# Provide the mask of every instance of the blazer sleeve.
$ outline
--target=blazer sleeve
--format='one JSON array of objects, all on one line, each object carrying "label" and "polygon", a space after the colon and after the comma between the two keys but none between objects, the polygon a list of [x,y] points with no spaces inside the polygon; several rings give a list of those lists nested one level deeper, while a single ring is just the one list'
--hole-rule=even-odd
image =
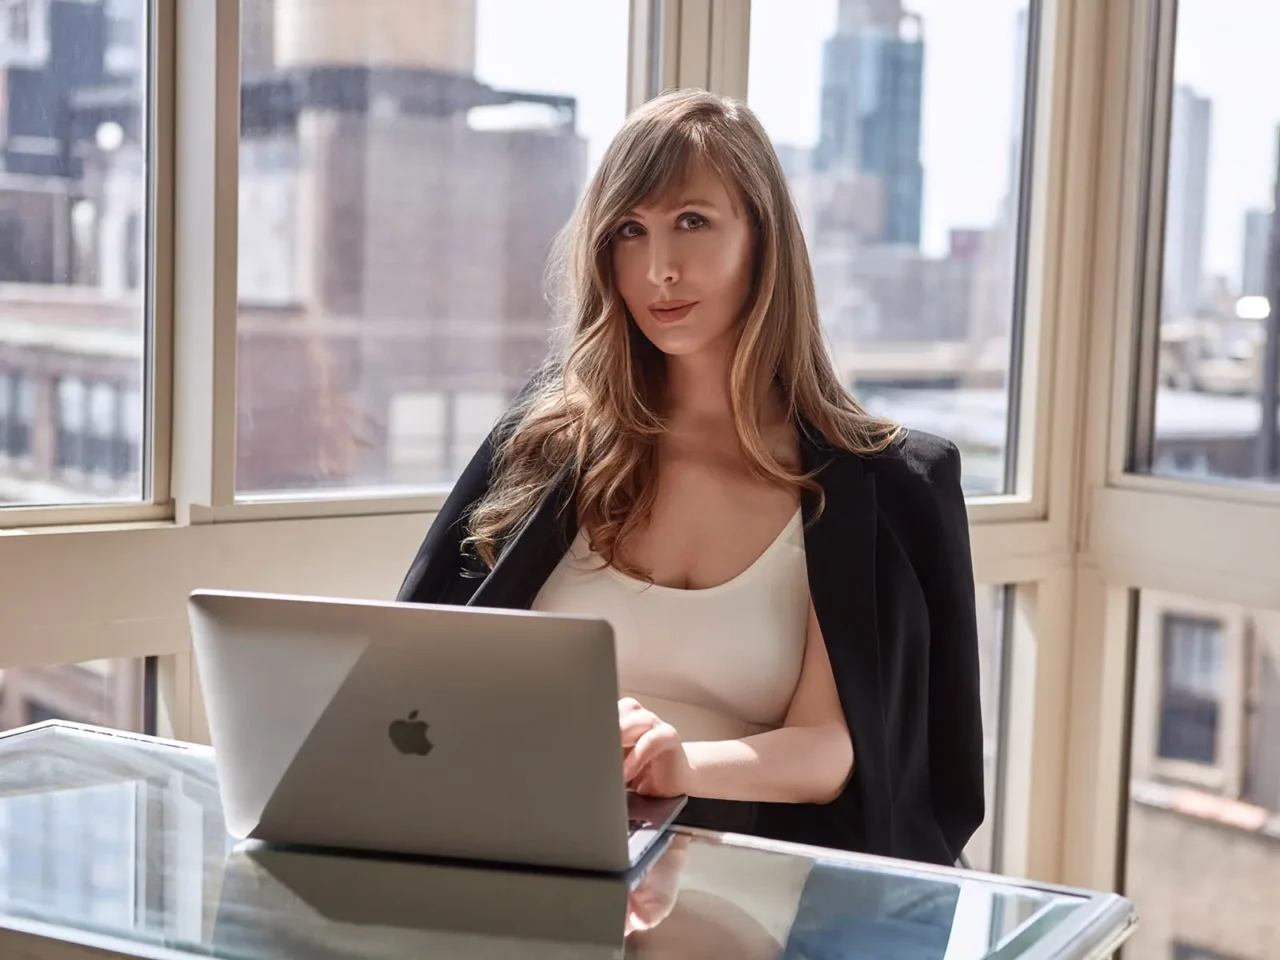
[{"label": "blazer sleeve", "polygon": [[932,807],[953,862],[958,859],[965,846],[984,819],[984,754],[974,578],[965,498],[961,485],[961,456],[954,444],[947,442],[944,455],[933,460],[925,474],[933,495],[929,501],[934,513],[930,560],[922,566],[922,583],[928,607],[930,627],[928,704],[929,770]]}]

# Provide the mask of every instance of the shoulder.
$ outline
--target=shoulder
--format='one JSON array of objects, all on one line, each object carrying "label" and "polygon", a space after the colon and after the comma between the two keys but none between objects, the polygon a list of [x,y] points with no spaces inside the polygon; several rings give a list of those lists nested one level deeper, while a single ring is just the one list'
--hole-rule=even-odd
[{"label": "shoulder", "polygon": [[959,450],[952,441],[923,431],[904,430],[903,434],[887,448],[879,453],[862,457],[865,468],[877,477],[878,487],[886,484],[917,495],[945,493],[959,488],[962,464]]},{"label": "shoulder", "polygon": [[961,455],[955,444],[949,440],[923,431],[908,430],[904,432],[892,445],[880,453],[862,457],[865,472],[874,477],[875,500],[880,518],[903,539],[914,544],[937,543],[939,537],[947,538],[967,536],[968,512],[961,481],[962,471]]}]

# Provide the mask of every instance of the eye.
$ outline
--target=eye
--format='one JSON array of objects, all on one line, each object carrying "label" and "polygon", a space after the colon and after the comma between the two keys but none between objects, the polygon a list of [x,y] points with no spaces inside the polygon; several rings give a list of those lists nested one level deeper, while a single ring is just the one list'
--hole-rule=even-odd
[{"label": "eye", "polygon": [[615,229],[614,236],[619,239],[631,239],[643,235],[643,229],[640,224],[634,221],[628,221]]},{"label": "eye", "polygon": [[701,228],[707,226],[708,222],[706,218],[699,214],[694,212],[686,212],[680,216],[677,222],[680,227],[687,230],[696,230]]}]

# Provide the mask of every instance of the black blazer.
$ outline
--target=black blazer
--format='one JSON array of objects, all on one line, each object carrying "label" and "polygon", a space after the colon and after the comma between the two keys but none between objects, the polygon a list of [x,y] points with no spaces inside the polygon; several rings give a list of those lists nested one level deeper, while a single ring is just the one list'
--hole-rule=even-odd
[{"label": "black blazer", "polygon": [[[854,746],[854,773],[840,796],[828,805],[720,802],[710,825],[777,839],[942,864],[953,864],[984,817],[984,774],[974,582],[958,449],[950,442],[912,431],[885,452],[867,457],[837,450],[801,424],[801,462],[805,470],[821,465],[816,478],[826,495],[825,509],[815,522],[817,494],[802,492],[809,588]],[[489,483],[497,427],[466,467],[427,534],[398,593],[401,601],[528,609],[578,532],[567,469],[502,549],[492,572],[459,551],[465,520]]]}]

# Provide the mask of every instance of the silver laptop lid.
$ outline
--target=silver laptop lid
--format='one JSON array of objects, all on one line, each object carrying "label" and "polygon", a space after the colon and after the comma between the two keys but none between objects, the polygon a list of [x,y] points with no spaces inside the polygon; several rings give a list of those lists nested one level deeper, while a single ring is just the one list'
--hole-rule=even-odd
[{"label": "silver laptop lid", "polygon": [[189,600],[193,640],[229,833],[241,838],[612,871],[628,868],[627,811],[618,736],[616,671],[611,627],[601,619],[535,613],[198,590]]}]

